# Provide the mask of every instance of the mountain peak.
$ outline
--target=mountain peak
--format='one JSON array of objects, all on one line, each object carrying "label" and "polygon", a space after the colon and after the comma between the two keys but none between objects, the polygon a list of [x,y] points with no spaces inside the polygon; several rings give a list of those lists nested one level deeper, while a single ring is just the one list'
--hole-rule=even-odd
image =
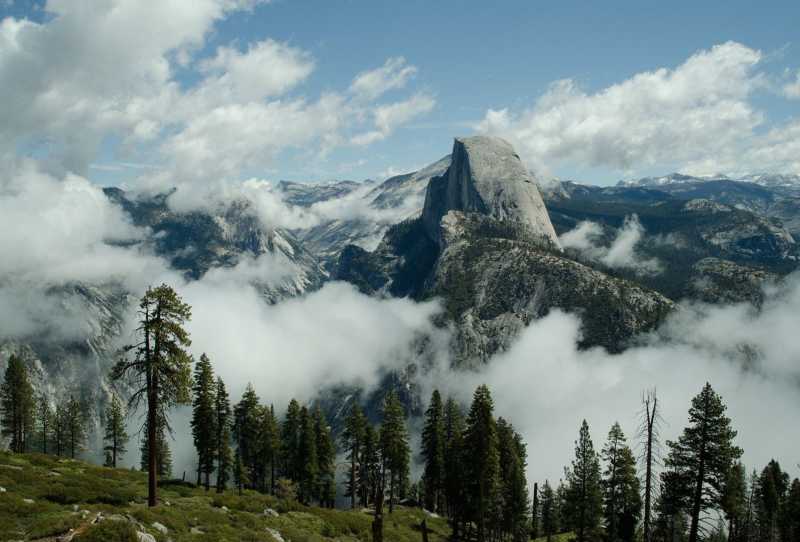
[{"label": "mountain peak", "polygon": [[509,221],[524,224],[534,233],[550,240],[555,246],[559,246],[558,240],[537,185],[510,143],[498,137],[475,136],[455,139],[453,148],[451,164],[442,176],[432,179],[428,187],[423,213],[423,220],[426,230],[433,240],[441,242],[439,230],[442,218],[450,211],[457,211],[479,213],[500,221]]}]

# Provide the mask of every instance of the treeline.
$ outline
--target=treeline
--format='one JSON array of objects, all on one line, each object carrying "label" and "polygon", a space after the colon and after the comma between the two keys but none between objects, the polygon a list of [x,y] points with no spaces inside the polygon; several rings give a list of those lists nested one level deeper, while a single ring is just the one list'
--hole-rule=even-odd
[{"label": "treeline", "polygon": [[[586,420],[580,425],[574,456],[560,481],[536,483],[529,489],[527,481],[528,451],[522,438],[509,421],[495,415],[490,389],[478,386],[467,411],[453,398],[444,399],[434,390],[425,413],[420,450],[411,449],[404,407],[393,392],[385,396],[377,425],[370,422],[355,400],[346,413],[338,449],[345,454],[341,489],[351,506],[374,509],[373,540],[382,541],[385,506],[390,514],[398,503],[421,507],[449,518],[454,540],[519,541],[567,533],[578,542],[800,542],[800,479],[791,480],[776,460],[749,475],[741,462],[742,450],[734,444],[736,434],[721,397],[707,383],[690,404],[688,423],[677,440],[664,442],[665,456],[659,461],[659,404],[654,392],[644,396],[637,459],[619,423],[613,424],[601,449],[596,451]],[[148,503],[157,504],[157,478],[171,476],[169,409],[176,405],[192,405],[191,431],[197,455],[196,482],[209,490],[253,490],[324,507],[334,507],[337,493],[337,447],[323,411],[291,401],[281,416],[248,385],[240,400],[232,405],[224,381],[215,375],[211,359],[204,353],[196,363],[188,352],[191,341],[184,327],[192,311],[169,286],[148,289],[139,304],[138,343],[125,348],[111,375],[114,381],[124,380],[133,391],[126,408],[115,395],[105,411],[104,443],[105,465],[116,467],[127,451],[126,414],[144,407],[146,416],[141,433],[141,468],[148,472]],[[85,408],[73,396],[53,406],[46,396],[36,396],[24,362],[11,355],[0,390],[0,426],[12,452],[36,451],[73,457],[83,448],[86,437]],[[410,483],[411,456],[419,458],[424,466],[420,480]]]}]

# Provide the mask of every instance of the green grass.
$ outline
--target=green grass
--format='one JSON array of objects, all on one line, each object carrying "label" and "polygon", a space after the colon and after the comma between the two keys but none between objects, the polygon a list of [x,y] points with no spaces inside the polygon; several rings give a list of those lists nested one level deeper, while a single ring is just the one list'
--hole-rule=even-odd
[{"label": "green grass", "polygon": [[[240,497],[232,491],[220,494],[178,484],[162,486],[160,493],[161,504],[153,509],[146,507],[146,477],[142,472],[106,468],[40,454],[13,454],[0,451],[0,486],[7,490],[0,494],[0,541],[46,539],[77,529],[79,533],[74,540],[82,542],[137,542],[136,531],[142,530],[154,536],[157,541],[229,542],[275,542],[269,529],[276,531],[285,539],[293,542],[370,541],[372,516],[367,512],[310,507],[249,491]],[[444,519],[429,517],[420,509],[396,507],[393,514],[385,516],[385,540],[395,542],[421,541],[418,525],[426,518],[431,542],[444,542],[450,534]],[[156,521],[169,529],[167,536],[151,526]],[[264,508],[271,508],[280,513],[277,517],[263,515]],[[91,526],[91,521],[99,513],[106,519]]]}]

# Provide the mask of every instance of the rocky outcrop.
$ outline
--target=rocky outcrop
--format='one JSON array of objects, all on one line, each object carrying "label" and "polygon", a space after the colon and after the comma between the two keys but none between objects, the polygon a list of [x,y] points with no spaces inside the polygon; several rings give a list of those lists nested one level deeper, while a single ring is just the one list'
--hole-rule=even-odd
[{"label": "rocky outcrop", "polygon": [[444,175],[431,179],[427,191],[422,216],[423,223],[429,236],[440,244],[440,221],[451,211],[482,214],[498,221],[520,224],[530,229],[531,233],[549,241],[555,247],[559,246],[558,239],[550,220],[538,187],[509,143],[497,137],[477,136],[456,139],[453,148],[451,163]]},{"label": "rocky outcrop", "polygon": [[779,278],[777,274],[767,272],[763,270],[736,264],[732,262],[715,258],[705,258],[696,263],[692,269],[692,278],[688,294],[692,297],[708,303],[731,303],[748,302],[758,307],[764,302],[765,292],[765,286],[779,282]]}]

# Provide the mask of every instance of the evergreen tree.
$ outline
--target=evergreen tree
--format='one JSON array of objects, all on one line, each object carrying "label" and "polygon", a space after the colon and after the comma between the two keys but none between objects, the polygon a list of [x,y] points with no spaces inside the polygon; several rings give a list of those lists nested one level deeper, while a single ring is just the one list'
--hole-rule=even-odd
[{"label": "evergreen tree", "polygon": [[689,535],[689,542],[698,542],[701,516],[705,510],[719,508],[721,504],[721,489],[734,461],[741,457],[742,451],[732,443],[737,433],[730,427],[730,419],[725,416],[726,406],[707,382],[701,393],[694,398],[689,413],[689,426],[685,429],[677,442],[667,441],[670,451],[665,465],[677,472],[679,481],[686,484],[685,488],[690,496],[689,505],[689,513],[691,520]]},{"label": "evergreen tree", "polygon": [[335,484],[335,457],[336,453],[329,426],[319,406],[314,409],[313,421],[316,444],[317,474],[317,483],[316,498],[321,506],[331,508],[335,506],[336,489]]},{"label": "evergreen tree", "polygon": [[793,481],[786,500],[785,508],[785,515],[787,519],[786,532],[784,542],[800,542],[800,481],[796,477]]},{"label": "evergreen tree", "polygon": [[42,454],[48,454],[48,446],[52,437],[55,414],[51,406],[49,397],[45,392],[39,395],[36,408],[36,421],[39,427],[39,431],[38,435],[39,441],[39,448]]},{"label": "evergreen tree", "polygon": [[532,540],[539,537],[540,525],[540,509],[539,496],[538,483],[534,483],[533,495],[531,511],[531,522],[530,537]]},{"label": "evergreen tree", "polygon": [[286,415],[281,430],[281,452],[283,463],[283,476],[291,480],[299,481],[301,468],[298,451],[301,428],[300,423],[300,404],[293,398],[288,406]]},{"label": "evergreen tree", "polygon": [[389,513],[392,513],[395,499],[403,497],[408,484],[408,480],[410,465],[410,451],[406,426],[404,408],[394,392],[389,392],[384,399],[383,412],[383,420],[380,430],[380,445],[382,464],[382,477],[381,486],[385,485],[386,476],[388,472],[389,490]]},{"label": "evergreen tree", "polygon": [[[155,436],[155,441],[157,453],[155,467],[157,476],[162,477],[170,477],[172,473],[172,457],[166,435],[168,431],[166,421],[160,417],[156,419]],[[149,473],[151,467],[149,439],[149,420],[146,420],[143,428],[140,449],[141,456],[140,463],[141,470]]]},{"label": "evergreen tree", "polygon": [[345,496],[350,497],[351,509],[355,509],[357,496],[359,493],[359,478],[361,477],[359,470],[361,463],[361,455],[363,454],[364,440],[367,422],[363,412],[358,404],[354,399],[349,414],[345,421],[344,429],[341,436],[342,443],[347,455],[347,459],[350,465],[348,476],[346,483]]},{"label": "evergreen tree", "polygon": [[210,477],[214,469],[217,432],[215,428],[215,393],[216,389],[212,365],[207,355],[203,352],[199,361],[195,364],[192,388],[193,395],[191,424],[193,441],[198,456],[197,485],[201,484],[201,474],[204,475],[204,485],[206,490],[210,490]]},{"label": "evergreen tree", "polygon": [[53,422],[53,443],[55,450],[56,456],[63,456],[66,451],[66,433],[67,423],[66,406],[63,401],[59,401],[56,405]]},{"label": "evergreen tree", "polygon": [[217,476],[216,483],[216,489],[218,493],[222,493],[225,489],[230,475],[230,471],[232,467],[232,453],[230,444],[231,436],[232,413],[228,393],[222,379],[217,376],[214,398],[214,428],[216,432],[214,448],[215,454]]},{"label": "evergreen tree", "polygon": [[300,410],[299,420],[300,428],[300,433],[298,447],[298,460],[300,464],[300,477],[296,480],[298,484],[298,496],[301,503],[310,504],[316,493],[318,473],[318,462],[314,424],[312,417],[309,413],[307,408],[304,405]]},{"label": "evergreen tree", "polygon": [[585,542],[597,540],[599,536],[600,519],[602,514],[602,497],[599,461],[590,436],[588,423],[584,419],[575,448],[575,458],[572,462],[572,467],[566,471],[567,488],[565,506],[573,528],[575,529],[577,542]]},{"label": "evergreen tree", "polygon": [[239,456],[247,475],[246,487],[256,488],[261,447],[260,436],[262,411],[259,399],[252,384],[248,384],[239,403],[234,406],[234,418],[233,435],[236,442]]},{"label": "evergreen tree", "polygon": [[367,507],[371,503],[375,502],[375,498],[380,472],[381,461],[380,460],[378,435],[372,425],[367,422],[364,428],[363,444],[361,453],[359,457],[358,476],[358,486],[360,494],[360,499],[362,507]]},{"label": "evergreen tree", "polygon": [[681,479],[682,474],[674,470],[666,470],[660,474],[661,489],[654,507],[657,514],[657,519],[654,525],[653,534],[665,542],[682,542],[686,539],[685,534],[686,528],[685,515],[684,511],[689,498],[685,481]]},{"label": "evergreen tree", "polygon": [[[147,414],[145,425],[146,429],[147,449],[153,452],[148,455],[148,506],[157,505],[157,477],[160,464],[165,462],[159,457],[163,453],[158,444],[165,444],[163,430],[169,430],[168,409],[176,405],[188,404],[190,400],[191,358],[186,349],[192,344],[184,326],[191,317],[191,309],[170,286],[163,284],[155,288],[148,288],[139,304],[139,325],[136,330],[142,339],[139,343],[125,347],[124,352],[133,354],[133,359],[122,359],[113,367],[112,380],[128,379],[132,383],[134,390],[130,403],[135,410],[143,400],[146,404]],[[160,428],[162,433],[159,439]]]},{"label": "evergreen tree", "polygon": [[721,493],[721,507],[724,513],[728,523],[728,542],[744,542],[743,524],[745,520],[747,508],[747,486],[745,468],[740,462],[735,462],[726,475]]},{"label": "evergreen tree", "polygon": [[426,412],[422,436],[422,453],[425,463],[423,478],[425,490],[425,505],[427,509],[437,513],[443,508],[445,473],[445,455],[444,407],[441,396],[438,390],[433,390],[429,406]]},{"label": "evergreen tree", "polygon": [[502,532],[509,534],[514,542],[522,542],[528,539],[529,532],[528,521],[528,508],[529,504],[525,472],[527,455],[525,446],[520,435],[514,429],[512,425],[502,418],[498,418],[496,425],[497,429],[500,472],[501,496],[500,526]]},{"label": "evergreen tree", "polygon": [[787,473],[783,472],[778,462],[772,459],[762,471],[758,479],[757,518],[760,542],[773,542],[779,539],[782,507],[786,494],[789,488],[789,477]]},{"label": "evergreen tree", "polygon": [[242,456],[241,449],[237,446],[233,467],[233,478],[239,494],[241,496],[244,488],[250,483],[250,479],[248,471],[248,468],[244,462]]},{"label": "evergreen tree", "polygon": [[66,404],[66,426],[67,448],[70,458],[75,459],[78,453],[84,449],[86,438],[86,411],[83,404],[77,398],[71,397]]},{"label": "evergreen tree", "polygon": [[542,489],[541,504],[541,523],[542,535],[547,538],[547,542],[552,541],[552,536],[559,532],[559,517],[555,499],[555,493],[546,479]]},{"label": "evergreen tree", "polygon": [[[274,494],[276,488],[277,474],[279,466],[281,445],[279,424],[274,412],[274,408],[271,406],[268,408],[264,408],[262,414],[262,423],[260,435],[261,443],[261,455],[264,466],[264,486],[267,486],[270,493]],[[268,473],[267,471],[267,465],[269,468]]]},{"label": "evergreen tree", "polygon": [[122,410],[122,406],[117,396],[114,395],[110,404],[106,411],[106,420],[104,437],[105,445],[104,450],[106,453],[106,466],[116,468],[119,461],[126,452],[126,446],[129,439],[125,429],[125,416]]},{"label": "evergreen tree", "polygon": [[642,400],[642,420],[639,433],[644,452],[643,456],[644,464],[644,499],[643,542],[651,542],[652,522],[652,504],[655,492],[654,475],[655,452],[659,444],[659,425],[661,420],[657,393],[653,390],[645,393]]},{"label": "evergreen tree", "polygon": [[465,453],[464,446],[464,439],[465,421],[460,407],[454,399],[448,398],[444,410],[444,454],[447,459],[445,463],[444,482],[444,488],[447,514],[450,519],[454,539],[458,539],[460,525],[465,519],[465,496],[466,476],[463,467]]},{"label": "evergreen tree", "polygon": [[627,445],[625,437],[619,424],[615,423],[610,430],[607,442],[602,452],[602,456],[606,464],[603,482],[604,508],[606,536],[610,542],[632,542],[634,537],[641,510],[640,483],[636,475],[635,459],[631,450]]},{"label": "evergreen tree", "polygon": [[473,400],[467,418],[464,439],[465,454],[463,467],[467,472],[467,495],[470,519],[474,521],[477,527],[477,541],[484,542],[488,537],[488,523],[491,519],[492,505],[496,502],[499,489],[499,459],[496,423],[493,417],[493,403],[489,390],[485,385],[480,385],[474,393]]},{"label": "evergreen tree", "polygon": [[34,426],[35,415],[34,392],[29,378],[28,369],[20,357],[12,354],[9,358],[3,382],[0,386],[0,433],[4,437],[10,439],[9,449],[13,452],[22,453],[27,452],[35,431]]}]

